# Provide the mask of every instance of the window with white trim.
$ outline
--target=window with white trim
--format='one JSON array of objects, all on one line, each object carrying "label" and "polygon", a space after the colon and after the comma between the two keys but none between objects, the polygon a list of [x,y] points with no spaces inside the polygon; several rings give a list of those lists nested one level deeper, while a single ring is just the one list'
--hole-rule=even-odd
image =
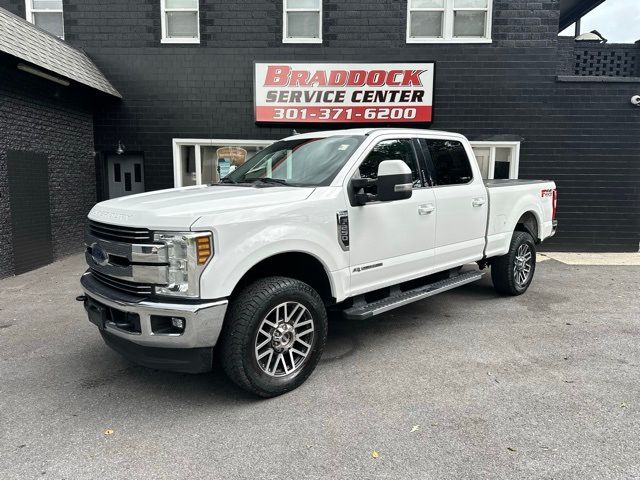
[{"label": "window with white trim", "polygon": [[64,40],[64,29],[63,6],[62,0],[26,0],[26,19],[40,28]]},{"label": "window with white trim", "polygon": [[214,183],[218,182],[258,152],[274,142],[270,140],[241,140],[219,139],[173,139],[174,171],[174,186],[178,187]]},{"label": "window with white trim", "polygon": [[162,43],[200,43],[199,20],[199,0],[161,0],[161,13]]},{"label": "window with white trim", "polygon": [[491,43],[491,36],[492,0],[407,0],[407,43]]},{"label": "window with white trim", "polygon": [[519,164],[520,142],[496,142],[482,141],[474,142],[470,142],[480,168],[481,174],[484,179],[514,179],[518,178]]},{"label": "window with white trim", "polygon": [[283,43],[322,43],[322,0],[283,0]]}]

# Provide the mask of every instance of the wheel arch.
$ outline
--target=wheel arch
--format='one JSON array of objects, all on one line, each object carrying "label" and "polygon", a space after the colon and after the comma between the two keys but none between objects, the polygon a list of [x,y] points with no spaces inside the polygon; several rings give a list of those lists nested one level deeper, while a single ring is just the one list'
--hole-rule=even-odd
[{"label": "wheel arch", "polygon": [[312,254],[300,251],[286,251],[266,257],[257,262],[242,275],[234,287],[231,296],[233,296],[257,279],[272,276],[283,276],[302,281],[315,289],[326,304],[335,303],[335,295],[331,278],[326,267],[322,261]]},{"label": "wheel arch", "polygon": [[535,243],[540,243],[541,223],[537,213],[533,210],[528,210],[521,215],[517,221],[515,226],[514,231],[520,231],[528,233],[533,237]]}]

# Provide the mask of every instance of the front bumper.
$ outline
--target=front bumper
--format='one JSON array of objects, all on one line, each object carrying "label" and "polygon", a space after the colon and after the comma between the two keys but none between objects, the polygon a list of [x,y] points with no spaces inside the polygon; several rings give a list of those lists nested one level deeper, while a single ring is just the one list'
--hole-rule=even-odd
[{"label": "front bumper", "polygon": [[[126,294],[99,284],[88,271],[81,277],[81,285],[85,294],[84,305],[90,320],[97,325],[106,343],[124,356],[142,365],[176,371],[195,372],[210,370],[211,366],[212,350],[216,343],[220,334],[228,303],[226,299],[214,301],[204,301],[200,303],[169,303],[154,301]],[[184,331],[180,333],[165,333],[153,332],[152,317],[176,317],[184,319]],[[123,328],[121,323],[113,320],[116,315],[120,318],[135,318],[135,328]]]},{"label": "front bumper", "polygon": [[177,372],[190,373],[202,373],[210,371],[212,367],[213,357],[213,347],[189,348],[164,348],[144,346],[130,342],[120,337],[114,335],[103,330],[101,334],[106,345],[130,361],[145,367]]}]

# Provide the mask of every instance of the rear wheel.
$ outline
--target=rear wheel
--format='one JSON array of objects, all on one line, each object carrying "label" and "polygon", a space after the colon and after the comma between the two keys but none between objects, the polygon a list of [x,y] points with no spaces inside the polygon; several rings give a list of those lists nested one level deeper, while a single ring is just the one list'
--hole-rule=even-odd
[{"label": "rear wheel", "polygon": [[276,396],[296,388],[305,381],[315,368],[322,354],[327,337],[327,316],[323,302],[315,290],[305,283],[287,277],[269,277],[257,281],[244,289],[233,301],[222,333],[221,344],[222,365],[229,378],[243,389],[263,397]]},{"label": "rear wheel", "polygon": [[512,237],[508,253],[493,260],[491,266],[491,274],[494,287],[498,292],[507,295],[520,295],[527,290],[533,278],[536,264],[536,252],[534,240],[529,233],[519,231],[515,231]]}]

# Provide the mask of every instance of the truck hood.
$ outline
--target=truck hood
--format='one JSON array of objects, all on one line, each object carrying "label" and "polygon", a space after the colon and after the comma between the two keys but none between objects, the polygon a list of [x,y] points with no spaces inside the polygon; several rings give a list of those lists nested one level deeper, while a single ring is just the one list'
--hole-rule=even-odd
[{"label": "truck hood", "polygon": [[297,202],[304,200],[313,192],[314,188],[279,186],[259,188],[240,186],[204,186],[199,186],[169,189],[122,197],[98,203],[89,213],[89,219],[100,222],[124,226],[158,229],[184,230],[189,228],[200,216]]}]

